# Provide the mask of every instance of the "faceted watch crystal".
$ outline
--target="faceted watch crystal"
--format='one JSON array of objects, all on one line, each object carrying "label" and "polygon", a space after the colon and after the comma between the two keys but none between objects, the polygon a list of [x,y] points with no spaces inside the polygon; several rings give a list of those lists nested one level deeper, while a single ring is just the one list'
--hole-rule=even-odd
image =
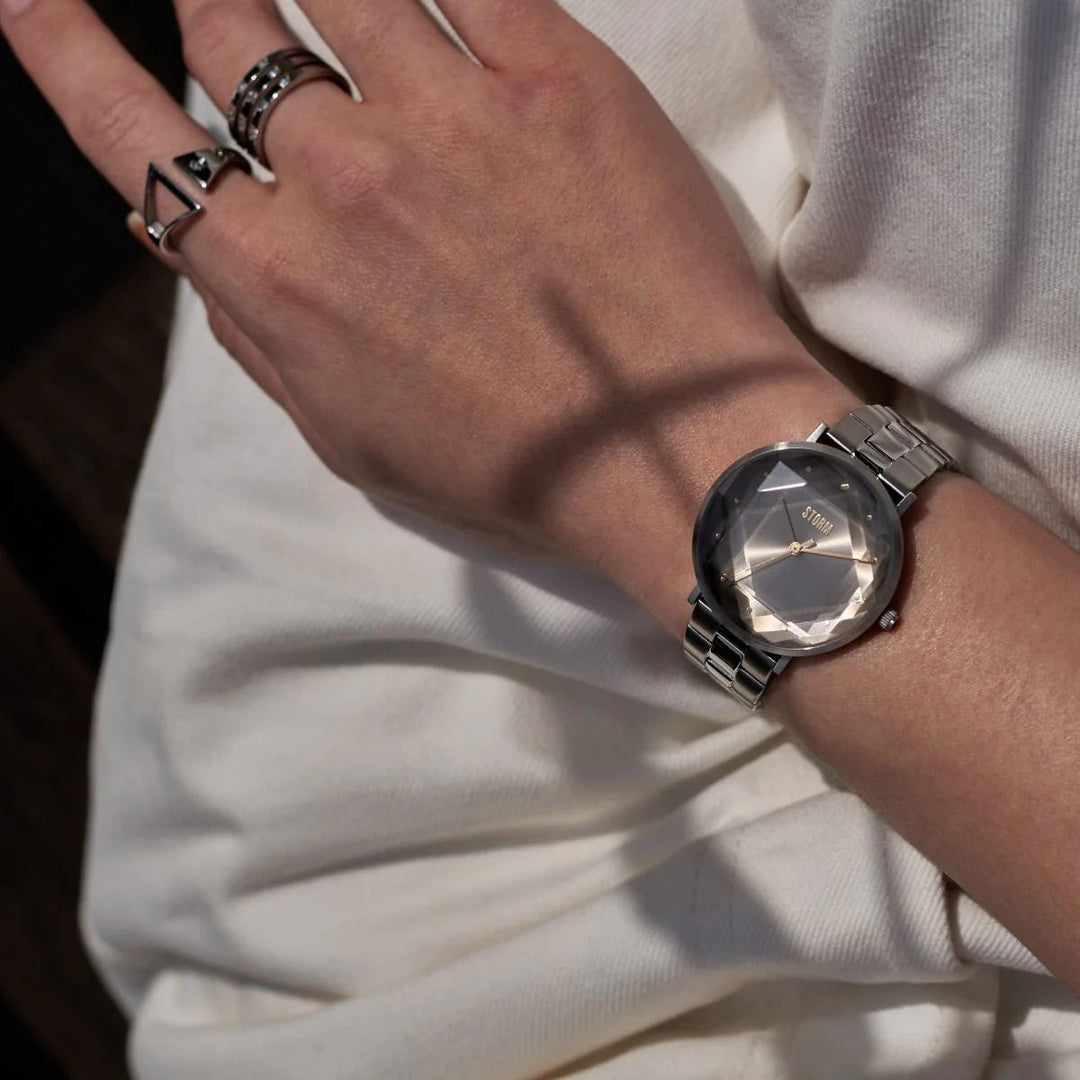
[{"label": "faceted watch crystal", "polygon": [[870,470],[839,450],[807,443],[788,443],[760,450],[737,463],[720,478],[703,506],[695,535],[695,557],[704,598],[720,621],[760,648],[789,655],[823,651],[847,643],[878,619],[895,590],[902,561],[902,535],[899,516],[886,491]]}]

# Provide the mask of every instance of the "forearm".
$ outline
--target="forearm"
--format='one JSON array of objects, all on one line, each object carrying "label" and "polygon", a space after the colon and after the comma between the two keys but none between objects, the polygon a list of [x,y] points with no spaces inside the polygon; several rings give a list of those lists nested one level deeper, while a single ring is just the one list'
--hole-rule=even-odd
[{"label": "forearm", "polygon": [[[1059,978],[1080,993],[1080,727],[1080,556],[1028,517],[966,478],[946,473],[928,481],[905,520],[907,563],[895,606],[903,613],[896,631],[870,633],[849,647],[792,664],[767,692],[766,703],[798,742],[1024,941]],[[717,408],[711,434],[697,421],[671,418],[669,435],[699,501],[716,475],[740,454],[765,443],[806,436],[820,421],[833,422],[853,405],[846,392],[820,371],[800,379],[763,379],[755,395],[740,403],[739,421]],[[684,599],[694,583],[689,542],[696,507],[671,499],[665,526],[647,539],[654,546],[621,550],[622,571],[612,563],[612,575],[680,638],[689,611]]]},{"label": "forearm", "polygon": [[1080,556],[1020,512],[967,479],[946,475],[929,482],[907,528],[910,563],[899,597],[902,621],[894,632],[870,635],[852,648],[792,666],[775,688],[774,702],[792,734],[897,829],[1015,933],[1063,981],[1080,994],[1080,673]]}]

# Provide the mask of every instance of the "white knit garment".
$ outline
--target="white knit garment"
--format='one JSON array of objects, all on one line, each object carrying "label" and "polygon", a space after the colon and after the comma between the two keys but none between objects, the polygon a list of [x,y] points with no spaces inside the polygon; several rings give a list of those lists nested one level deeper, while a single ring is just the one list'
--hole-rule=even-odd
[{"label": "white knit garment", "polygon": [[[501,556],[447,529],[382,509],[332,476],[209,334],[199,300],[182,288],[166,388],[133,508],[98,705],[83,928],[102,975],[133,1020],[132,1069],[139,1079],[521,1080],[554,1076],[612,1080],[836,1080],[849,1077],[1006,1080],[1080,1077],[1080,1005],[1012,936],[966,897],[948,899],[940,873],[851,794],[837,790],[766,715],[748,715],[687,665],[677,645],[614,587],[574,568]],[[957,451],[967,472],[1078,544],[1080,539],[1080,371],[1078,340],[1080,9],[1068,0],[954,4],[936,0],[754,0],[748,14],[738,0],[571,0],[566,6],[640,74],[716,179],[769,290],[788,299],[823,338],[898,381],[896,401]],[[204,97],[194,95],[194,112],[223,131]]]}]

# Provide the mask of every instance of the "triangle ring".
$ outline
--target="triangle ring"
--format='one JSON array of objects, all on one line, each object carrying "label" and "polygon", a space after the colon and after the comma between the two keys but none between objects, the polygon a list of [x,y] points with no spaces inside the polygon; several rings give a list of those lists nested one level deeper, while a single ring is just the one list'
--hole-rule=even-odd
[{"label": "triangle ring", "polygon": [[[147,234],[155,246],[168,253],[175,253],[171,235],[181,226],[199,215],[204,209],[204,205],[190,195],[156,164],[152,162],[148,165],[144,196],[143,217]],[[218,146],[193,151],[175,157],[172,162],[183,174],[204,190],[210,190],[223,172],[233,166],[250,175],[251,166],[247,158],[237,150]],[[184,206],[182,212],[166,223],[158,216],[157,193],[160,184]]]}]

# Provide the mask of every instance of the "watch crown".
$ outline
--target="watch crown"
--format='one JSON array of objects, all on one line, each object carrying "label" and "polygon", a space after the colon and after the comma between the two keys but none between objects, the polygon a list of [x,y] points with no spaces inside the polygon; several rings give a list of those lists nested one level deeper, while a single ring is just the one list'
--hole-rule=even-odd
[{"label": "watch crown", "polygon": [[894,628],[899,620],[899,612],[895,609],[890,608],[883,612],[878,621],[878,626],[884,630],[890,630]]}]

